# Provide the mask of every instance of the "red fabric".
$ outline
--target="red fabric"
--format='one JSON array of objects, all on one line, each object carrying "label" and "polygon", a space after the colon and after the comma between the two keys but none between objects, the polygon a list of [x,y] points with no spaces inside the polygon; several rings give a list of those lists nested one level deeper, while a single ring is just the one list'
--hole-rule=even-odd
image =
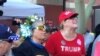
[{"label": "red fabric", "polygon": [[85,54],[84,41],[84,39],[82,35],[78,34],[77,35],[76,39],[75,39],[72,41],[66,41],[62,36],[60,32],[56,32],[55,34],[51,35],[48,41],[47,40],[46,46],[45,46],[48,52],[54,56],[82,56],[80,55]]},{"label": "red fabric", "polygon": [[79,14],[71,11],[64,11],[60,13],[62,14],[59,15],[59,23],[60,23],[66,19],[72,19],[69,17],[73,17],[71,16],[75,17]]},{"label": "red fabric", "polygon": [[95,48],[94,52],[94,56],[100,56],[100,42],[97,42]]}]

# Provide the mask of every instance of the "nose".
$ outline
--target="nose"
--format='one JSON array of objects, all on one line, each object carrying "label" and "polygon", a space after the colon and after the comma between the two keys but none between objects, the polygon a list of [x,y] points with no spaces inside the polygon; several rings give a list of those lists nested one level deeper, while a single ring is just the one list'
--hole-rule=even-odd
[{"label": "nose", "polygon": [[73,23],[77,23],[77,19],[75,19],[74,18]]}]

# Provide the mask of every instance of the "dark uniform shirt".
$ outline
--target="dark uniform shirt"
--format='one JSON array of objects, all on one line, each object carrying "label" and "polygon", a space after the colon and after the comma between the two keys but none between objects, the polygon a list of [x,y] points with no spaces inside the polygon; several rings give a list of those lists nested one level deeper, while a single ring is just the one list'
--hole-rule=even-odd
[{"label": "dark uniform shirt", "polygon": [[41,45],[33,42],[30,38],[27,38],[18,48],[14,48],[13,50],[14,56],[39,56],[37,55],[45,56],[49,56],[49,55],[44,47],[44,46]]}]

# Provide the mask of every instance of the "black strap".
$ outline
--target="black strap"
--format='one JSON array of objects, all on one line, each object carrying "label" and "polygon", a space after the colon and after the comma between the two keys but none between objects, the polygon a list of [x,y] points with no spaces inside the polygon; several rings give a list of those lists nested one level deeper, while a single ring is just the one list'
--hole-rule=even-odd
[{"label": "black strap", "polygon": [[88,47],[86,56],[91,56],[92,52],[92,49],[94,41],[91,43],[90,43],[89,47]]}]

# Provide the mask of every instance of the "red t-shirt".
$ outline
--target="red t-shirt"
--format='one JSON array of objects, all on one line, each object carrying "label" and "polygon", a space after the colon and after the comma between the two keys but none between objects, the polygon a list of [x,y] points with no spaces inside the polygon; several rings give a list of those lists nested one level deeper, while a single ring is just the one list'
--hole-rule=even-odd
[{"label": "red t-shirt", "polygon": [[77,34],[76,40],[75,38],[73,41],[68,41],[63,38],[60,32],[61,31],[54,33],[56,34],[51,35],[47,42],[45,46],[47,50],[51,55],[56,56],[82,56],[80,55],[85,54],[85,51],[84,40],[83,36],[81,34]]}]

